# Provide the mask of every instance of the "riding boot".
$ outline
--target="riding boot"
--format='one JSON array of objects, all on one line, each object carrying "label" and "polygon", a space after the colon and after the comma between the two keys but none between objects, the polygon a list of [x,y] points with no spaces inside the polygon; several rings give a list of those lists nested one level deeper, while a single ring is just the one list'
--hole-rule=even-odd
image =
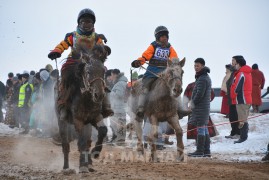
[{"label": "riding boot", "polygon": [[239,140],[233,142],[236,144],[237,143],[241,143],[247,140],[248,136],[249,125],[248,122],[245,122],[243,126],[240,130],[240,136]]},{"label": "riding boot", "polygon": [[195,152],[187,154],[189,155],[187,156],[194,157],[203,157],[204,155],[205,140],[205,136],[203,135],[198,135],[197,138],[197,148]]},{"label": "riding boot", "polygon": [[109,101],[109,96],[106,94],[103,100],[102,105],[102,112],[103,118],[108,118],[106,117],[113,116],[114,114],[114,112],[111,108],[110,99]]},{"label": "riding boot", "polygon": [[136,114],[139,118],[143,118],[144,116],[144,107],[146,99],[147,93],[144,92],[139,95],[138,104],[138,108]]},{"label": "riding boot", "polygon": [[204,153],[204,157],[211,157],[210,144],[210,138],[209,134],[206,134],[205,139]]}]

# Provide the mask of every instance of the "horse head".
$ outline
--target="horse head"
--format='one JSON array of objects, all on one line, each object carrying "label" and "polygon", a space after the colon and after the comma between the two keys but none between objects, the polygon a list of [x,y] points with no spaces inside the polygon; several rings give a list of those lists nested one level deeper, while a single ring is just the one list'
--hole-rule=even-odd
[{"label": "horse head", "polygon": [[81,80],[80,85],[81,94],[84,95],[90,95],[92,101],[100,103],[103,99],[105,95],[105,85],[104,78],[105,70],[104,63],[106,59],[109,54],[108,50],[109,46],[99,45],[95,45],[91,50],[82,47],[78,48],[76,48],[75,54],[80,61],[80,63],[78,66],[77,77]]},{"label": "horse head", "polygon": [[172,96],[177,97],[181,94],[183,90],[182,89],[182,77],[184,72],[182,68],[185,64],[185,59],[184,57],[181,61],[177,58],[175,58],[168,62],[168,64],[167,68],[164,73],[164,77],[166,81],[168,86],[171,91]]}]

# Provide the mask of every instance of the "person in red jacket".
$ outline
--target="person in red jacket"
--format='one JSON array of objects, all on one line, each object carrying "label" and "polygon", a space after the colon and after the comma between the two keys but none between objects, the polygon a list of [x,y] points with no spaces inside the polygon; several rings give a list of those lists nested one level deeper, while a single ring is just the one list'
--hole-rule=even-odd
[{"label": "person in red jacket", "polygon": [[237,71],[235,73],[233,84],[231,85],[230,94],[232,100],[232,104],[235,104],[238,115],[240,133],[240,137],[239,140],[238,140],[233,143],[241,143],[247,140],[248,136],[248,130],[249,126],[247,121],[249,113],[250,108],[252,103],[252,78],[251,74],[252,70],[247,64],[246,66],[246,62],[243,56],[234,56],[233,58],[236,62],[236,66],[235,66]]},{"label": "person in red jacket", "polygon": [[[61,57],[61,54],[71,46],[71,51],[68,56],[67,60],[63,65],[61,71],[61,76],[62,76],[58,98],[58,105],[61,112],[60,119],[64,119],[67,113],[67,105],[71,100],[72,92],[68,93],[70,94],[68,100],[65,96],[66,92],[72,91],[73,88],[70,88],[71,85],[68,80],[72,79],[75,75],[71,72],[70,74],[70,69],[74,68],[79,61],[79,60],[73,52],[75,47],[79,46],[83,46],[92,50],[95,45],[103,45],[107,53],[107,57],[111,53],[111,49],[107,46],[103,44],[103,40],[106,44],[107,40],[103,34],[97,34],[95,31],[94,26],[96,19],[95,13],[90,9],[87,8],[80,11],[77,20],[78,25],[76,31],[71,32],[66,34],[65,39],[58,44],[47,56],[52,60]],[[114,115],[113,109],[112,111],[110,103],[108,96],[105,96],[102,105],[102,114],[104,118]]]},{"label": "person in red jacket", "polygon": [[262,105],[261,94],[261,89],[263,89],[264,88],[265,80],[264,74],[259,69],[257,64],[253,64],[252,67],[252,89],[252,106],[254,114],[259,112],[259,106]]}]

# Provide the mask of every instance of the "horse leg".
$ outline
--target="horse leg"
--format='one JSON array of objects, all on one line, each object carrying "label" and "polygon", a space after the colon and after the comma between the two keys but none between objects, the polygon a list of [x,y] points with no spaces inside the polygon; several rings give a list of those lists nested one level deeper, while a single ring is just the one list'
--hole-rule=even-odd
[{"label": "horse leg", "polygon": [[93,154],[95,159],[98,158],[102,149],[103,142],[107,135],[107,131],[108,131],[107,127],[104,123],[102,119],[101,121],[98,122],[95,127],[96,127],[96,128],[98,132],[98,138],[94,148],[91,150],[91,154]]},{"label": "horse leg", "polygon": [[68,122],[60,120],[58,121],[60,136],[61,136],[62,144],[62,149],[64,156],[64,164],[63,169],[68,169],[69,167],[69,158],[70,146],[69,141],[70,143],[69,137],[69,133],[71,133],[67,130],[69,130],[68,125],[69,125]]},{"label": "horse leg", "polygon": [[88,164],[89,166],[89,146],[91,146],[87,143],[91,142],[89,140],[91,137],[91,128],[89,126],[91,125],[83,125],[81,129],[77,129],[78,133],[78,148],[80,153],[79,168],[79,172],[82,173],[88,173],[89,171]]},{"label": "horse leg", "polygon": [[144,154],[144,150],[142,140],[142,121],[135,120],[134,123],[135,123],[135,127],[138,141],[137,142],[137,151],[142,153],[143,154]]},{"label": "horse leg", "polygon": [[183,135],[183,131],[180,125],[178,120],[178,116],[177,115],[173,117],[168,120],[168,122],[175,131],[176,132],[177,144],[177,160],[182,161],[184,160],[184,152]]},{"label": "horse leg", "polygon": [[149,139],[149,143],[151,146],[151,159],[153,162],[157,162],[156,144],[156,142],[158,138],[158,121],[157,119],[153,114],[150,118],[151,128]]},{"label": "horse leg", "polygon": [[[87,140],[88,147],[89,149],[91,148],[91,144],[92,140],[91,141],[92,130],[92,126],[93,125],[89,124],[85,127],[87,130],[87,134],[86,132]],[[88,157],[88,168],[89,172],[94,172],[95,170],[93,169],[91,155],[89,152]]]}]

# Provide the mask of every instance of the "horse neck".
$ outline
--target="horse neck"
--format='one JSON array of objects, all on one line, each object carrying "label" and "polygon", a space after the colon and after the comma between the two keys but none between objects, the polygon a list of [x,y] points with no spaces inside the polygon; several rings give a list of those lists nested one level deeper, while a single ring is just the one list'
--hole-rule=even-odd
[{"label": "horse neck", "polygon": [[166,95],[170,96],[170,89],[167,83],[168,82],[168,78],[165,78],[165,76],[162,76],[158,78],[153,85],[152,89],[153,91],[151,92],[155,94],[155,96],[162,96]]}]

